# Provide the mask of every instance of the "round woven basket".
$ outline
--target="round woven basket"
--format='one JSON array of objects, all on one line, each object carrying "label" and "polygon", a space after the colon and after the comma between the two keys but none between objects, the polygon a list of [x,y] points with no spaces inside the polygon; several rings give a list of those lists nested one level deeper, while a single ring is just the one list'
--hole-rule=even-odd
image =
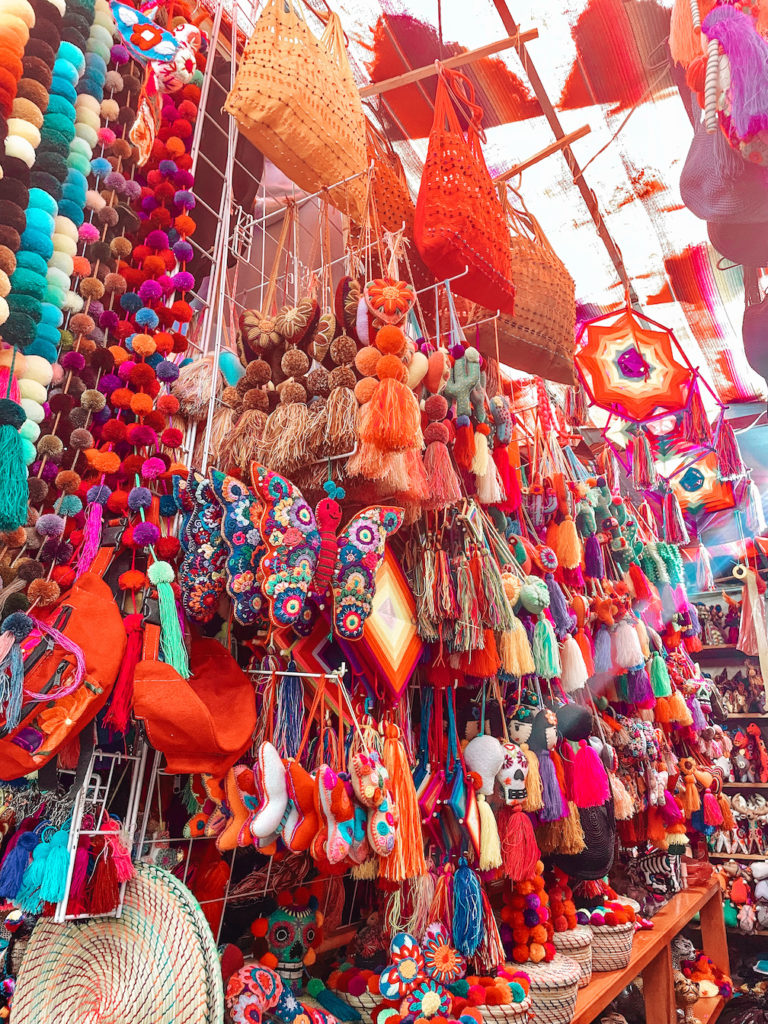
[{"label": "round woven basket", "polygon": [[595,972],[619,970],[626,968],[630,960],[635,930],[634,922],[629,922],[625,924],[614,926],[590,926],[592,933],[592,968]]},{"label": "round woven basket", "polygon": [[357,997],[346,992],[341,997],[349,1006],[357,1010],[366,1024],[372,1024],[372,1011],[378,1006],[382,998],[367,991]]},{"label": "round woven basket", "polygon": [[484,1021],[502,1022],[519,1022],[528,1021],[529,1017],[529,1012],[531,1005],[530,1001],[527,997],[522,1002],[502,1005],[497,1005],[493,1006],[483,1005],[479,1007],[481,1011]]},{"label": "round woven basket", "polygon": [[59,925],[42,918],[35,927],[18,978],[14,999],[14,1024],[39,1024],[45,1020],[59,1024],[224,1024],[224,1001],[220,967],[212,934],[203,913],[191,893],[174,876],[155,866],[139,865],[136,877],[127,885],[121,918],[101,918]]},{"label": "round woven basket", "polygon": [[529,994],[533,1019],[538,1024],[570,1024],[574,1015],[581,972],[581,967],[576,961],[558,953],[550,963],[525,964],[524,968],[530,979],[530,989]]},{"label": "round woven basket", "polygon": [[574,960],[579,964],[581,971],[581,977],[579,983],[579,988],[586,987],[591,979],[593,967],[592,946],[592,933],[590,928],[578,924],[574,929],[554,933],[553,942],[557,951]]}]

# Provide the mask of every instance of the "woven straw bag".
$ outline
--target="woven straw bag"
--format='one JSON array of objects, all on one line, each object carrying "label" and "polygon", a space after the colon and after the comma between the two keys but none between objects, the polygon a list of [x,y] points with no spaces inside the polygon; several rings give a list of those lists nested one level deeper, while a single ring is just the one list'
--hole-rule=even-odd
[{"label": "woven straw bag", "polygon": [[552,961],[535,964],[526,964],[524,969],[530,978],[530,987],[529,996],[533,1013],[533,1020],[540,1024],[571,1024],[575,1010],[581,972],[580,965],[573,960],[558,953]]},{"label": "woven straw bag", "polygon": [[588,985],[592,975],[592,934],[591,929],[582,925],[577,925],[574,929],[554,933],[553,942],[558,952],[562,953],[579,964],[581,971],[581,976],[578,987],[582,988]]},{"label": "woven straw bag", "polygon": [[[331,13],[322,37],[316,39],[300,12],[299,0],[268,0],[245,51],[224,109],[234,117],[242,134],[307,194],[329,187],[331,203],[360,222],[364,212],[367,183],[365,173],[367,167],[365,126],[361,103],[344,47],[344,35],[338,15]],[[337,184],[354,175],[362,175],[344,184]]]},{"label": "woven straw bag", "polygon": [[510,256],[511,272],[516,288],[514,315],[502,312],[496,321],[487,319],[496,309],[482,308],[474,311],[472,321],[487,321],[479,325],[478,347],[494,356],[497,337],[501,360],[514,368],[552,380],[570,384],[573,379],[573,353],[575,322],[575,283],[567,269],[554,251],[538,221],[517,195],[515,207],[504,199],[510,230]]},{"label": "woven straw bag", "polygon": [[499,1005],[483,1005],[479,1007],[484,1021],[499,1024],[526,1024],[530,1017],[530,1000],[527,998],[518,1003]]},{"label": "woven straw bag", "polygon": [[635,930],[634,921],[625,924],[613,926],[590,926],[592,933],[592,967],[595,972],[619,970],[626,968],[630,961]]},{"label": "woven straw bag", "polygon": [[353,995],[349,993],[345,993],[340,998],[352,1008],[358,1012],[365,1024],[372,1024],[372,1013],[382,1001],[381,995],[375,995],[367,991],[358,996]]},{"label": "woven straw bag", "polygon": [[389,141],[370,121],[366,120],[368,162],[373,164],[370,202],[377,226],[386,231],[395,232],[404,228],[407,237],[412,236],[414,220],[414,204],[410,194],[402,164]]},{"label": "woven straw bag", "polygon": [[[435,116],[416,205],[413,240],[425,264],[438,280],[455,277],[452,287],[454,292],[487,307],[500,308],[510,312],[514,310],[515,290],[511,273],[508,228],[502,207],[485,163],[481,143],[483,110],[474,100],[474,90],[467,76],[440,66],[435,101]],[[457,109],[469,119],[466,135],[460,124]]]}]

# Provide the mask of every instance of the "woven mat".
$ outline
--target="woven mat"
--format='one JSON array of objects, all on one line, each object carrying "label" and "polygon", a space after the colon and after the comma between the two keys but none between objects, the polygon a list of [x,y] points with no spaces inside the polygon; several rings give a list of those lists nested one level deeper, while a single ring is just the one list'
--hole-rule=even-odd
[{"label": "woven mat", "polygon": [[14,1024],[224,1024],[224,1000],[220,968],[214,940],[201,909],[188,889],[171,874],[155,866],[139,865],[136,877],[127,885],[122,916],[59,924],[43,918],[35,927],[18,977],[12,1012]]}]

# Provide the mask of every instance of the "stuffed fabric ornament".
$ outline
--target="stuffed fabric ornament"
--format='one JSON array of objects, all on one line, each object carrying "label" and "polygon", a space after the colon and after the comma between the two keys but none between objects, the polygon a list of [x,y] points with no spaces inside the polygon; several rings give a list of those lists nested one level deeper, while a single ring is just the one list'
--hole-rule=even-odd
[{"label": "stuffed fabric ornament", "polygon": [[367,837],[373,852],[380,857],[388,857],[394,849],[397,820],[396,812],[389,787],[389,775],[381,760],[379,753],[375,749],[353,754],[350,764],[350,771],[353,789],[357,798],[367,809]]},{"label": "stuffed fabric ornament", "polygon": [[523,751],[517,744],[508,742],[502,745],[503,761],[495,777],[500,789],[503,801],[507,805],[525,801],[527,796],[526,782],[529,769],[529,762]]},{"label": "stuffed fabric ornament", "polygon": [[250,822],[250,831],[254,837],[265,839],[277,833],[283,821],[288,805],[288,793],[285,768],[278,752],[272,743],[264,742],[259,748],[253,771],[255,779],[258,804]]},{"label": "stuffed fabric ornament", "polygon": [[285,986],[296,991],[300,986],[305,966],[311,966],[316,960],[315,948],[321,941],[321,927],[324,916],[319,912],[317,897],[304,887],[281,892],[265,915],[256,919],[251,926],[251,931],[255,939],[254,952],[265,966],[278,972]]},{"label": "stuffed fabric ornament", "polygon": [[492,795],[494,791],[494,783],[506,760],[505,748],[496,737],[485,735],[479,735],[470,740],[463,749],[464,760],[468,770],[478,775],[481,780],[480,793],[486,796]]}]

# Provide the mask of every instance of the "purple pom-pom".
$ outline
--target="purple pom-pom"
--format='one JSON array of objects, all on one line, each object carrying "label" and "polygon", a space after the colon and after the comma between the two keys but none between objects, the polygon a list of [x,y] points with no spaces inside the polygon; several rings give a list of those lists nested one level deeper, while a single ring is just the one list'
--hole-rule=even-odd
[{"label": "purple pom-pom", "polygon": [[576,914],[578,923],[582,925],[587,925],[589,922],[589,915],[586,911],[582,910],[578,910]]},{"label": "purple pom-pom", "polygon": [[125,183],[125,194],[128,199],[133,200],[137,199],[141,194],[141,186],[139,182],[129,178]]},{"label": "purple pom-pom", "polygon": [[526,925],[531,928],[535,926],[539,923],[539,915],[537,910],[527,909],[523,912],[524,916],[524,920]]},{"label": "purple pom-pom", "polygon": [[114,310],[104,310],[99,318],[99,323],[102,328],[107,331],[115,329],[119,322],[119,316]]},{"label": "purple pom-pom", "polygon": [[186,291],[192,289],[195,283],[194,276],[186,271],[181,271],[172,276],[173,287],[181,291]]},{"label": "purple pom-pom", "polygon": [[191,244],[185,240],[180,240],[173,245],[173,254],[180,263],[185,263],[190,261],[194,255],[194,251]]},{"label": "purple pom-pom", "polygon": [[150,303],[156,301],[162,297],[162,289],[156,281],[151,279],[143,282],[140,286],[138,294],[145,303]]},{"label": "purple pom-pom", "polygon": [[122,386],[122,382],[118,376],[111,373],[103,375],[99,381],[98,388],[102,393],[108,397],[113,391]]},{"label": "purple pom-pom", "polygon": [[52,513],[40,515],[36,522],[35,529],[39,535],[45,537],[59,537],[63,534],[65,527],[65,519]]},{"label": "purple pom-pom", "polygon": [[83,369],[85,365],[85,357],[79,352],[73,350],[62,354],[59,360],[60,364],[65,371],[77,373]]},{"label": "purple pom-pom", "polygon": [[194,183],[194,177],[188,170],[178,169],[174,175],[174,181],[178,188],[186,189],[190,189]]},{"label": "purple pom-pom", "polygon": [[88,502],[93,504],[96,503],[104,505],[108,499],[111,493],[111,489],[105,485],[94,485],[88,489],[86,496]]},{"label": "purple pom-pom", "polygon": [[142,522],[136,524],[133,528],[133,540],[138,545],[144,546],[156,543],[160,536],[160,529],[152,523],[148,522]]},{"label": "purple pom-pom", "polygon": [[119,65],[127,63],[130,58],[130,54],[127,48],[121,44],[116,44],[111,47],[110,54],[112,63]]},{"label": "purple pom-pom", "polygon": [[453,359],[458,359],[464,356],[465,352],[464,348],[460,343],[456,343],[450,346],[449,353]]},{"label": "purple pom-pom", "polygon": [[196,204],[195,196],[188,190],[178,190],[174,196],[174,201],[176,205],[184,208],[185,209],[193,209]]},{"label": "purple pom-pom", "polygon": [[113,171],[105,177],[103,183],[105,187],[116,190],[120,190],[124,187],[126,180],[124,175],[117,171]]},{"label": "purple pom-pom", "polygon": [[166,175],[173,175],[178,170],[175,161],[168,159],[164,159],[159,162],[158,168],[161,174]]},{"label": "purple pom-pom", "polygon": [[149,489],[144,487],[134,487],[130,492],[128,498],[128,506],[134,513],[141,508],[145,509],[150,507],[152,502],[152,495]]},{"label": "purple pom-pom", "polygon": [[163,274],[155,280],[160,286],[165,296],[169,295],[174,289],[172,279],[167,274]]},{"label": "purple pom-pom", "polygon": [[168,249],[169,245],[168,236],[165,231],[158,229],[154,229],[148,233],[145,240],[145,244],[150,248],[156,250]]},{"label": "purple pom-pom", "polygon": [[530,909],[537,910],[539,909],[541,901],[537,893],[532,893],[526,896],[526,907]]},{"label": "purple pom-pom", "polygon": [[177,365],[167,360],[163,360],[156,365],[155,372],[158,379],[164,383],[174,382],[179,376],[179,369]]},{"label": "purple pom-pom", "polygon": [[88,311],[93,318],[98,320],[104,311],[104,307],[102,302],[95,299],[91,299]]},{"label": "purple pom-pom", "polygon": [[159,207],[160,203],[154,196],[146,196],[142,198],[141,204],[141,208],[144,213],[149,214]]}]

